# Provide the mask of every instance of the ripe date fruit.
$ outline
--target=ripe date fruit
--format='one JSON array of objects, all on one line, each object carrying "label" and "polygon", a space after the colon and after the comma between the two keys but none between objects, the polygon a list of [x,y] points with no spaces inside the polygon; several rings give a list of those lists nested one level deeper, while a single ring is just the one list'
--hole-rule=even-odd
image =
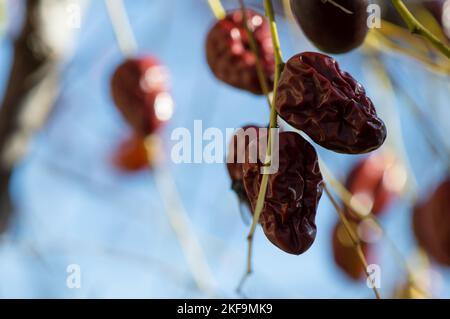
[{"label": "ripe date fruit", "polygon": [[[371,212],[375,215],[379,215],[386,211],[387,208],[404,187],[406,182],[406,172],[404,168],[395,158],[391,153],[375,153],[362,160],[354,166],[347,178],[345,185],[354,198],[367,207],[367,213]],[[348,211],[348,216],[358,219],[353,212]]]},{"label": "ripe date fruit", "polygon": [[380,147],[385,141],[387,132],[384,122],[378,117],[372,101],[366,96],[365,89],[349,73],[340,70],[338,63],[332,58],[319,53],[305,52],[294,56],[287,62],[280,79],[275,105],[280,116],[292,126],[304,132],[319,145],[339,153],[358,154],[370,152]]},{"label": "ripe date fruit", "polygon": [[258,126],[254,125],[247,125],[236,131],[230,143],[227,161],[227,167],[229,175],[232,181],[232,188],[242,202],[249,204],[248,199],[243,184],[243,164],[245,160],[245,152],[247,147],[251,140],[258,138],[260,132]]},{"label": "ripe date fruit", "polygon": [[[279,168],[276,173],[269,175],[269,181],[265,200],[260,219],[266,237],[275,245],[287,253],[299,255],[309,249],[316,237],[316,228],[315,219],[317,206],[322,194],[323,186],[323,181],[319,166],[316,152],[312,145],[302,138],[299,134],[292,132],[283,132],[278,135],[278,153],[279,163]],[[252,160],[247,150],[245,163],[243,165],[243,176],[244,186],[249,200],[254,211],[261,185],[262,176],[261,171],[263,164],[259,161]],[[248,145],[248,149],[254,148],[258,141],[254,140]]]},{"label": "ripe date fruit", "polygon": [[147,57],[128,59],[116,69],[111,81],[111,91],[113,99],[117,107],[125,119],[135,131],[135,132],[144,136],[153,133],[166,121],[170,118],[173,112],[173,102],[168,92],[168,71],[153,58]]},{"label": "ripe date fruit", "polygon": [[450,178],[447,178],[444,182],[440,184],[430,197],[416,206],[414,210],[413,221],[414,232],[419,243],[426,252],[438,262],[444,265],[450,266]]},{"label": "ripe date fruit", "polygon": [[293,14],[304,33],[320,50],[330,53],[344,53],[359,47],[363,42],[368,32],[367,21],[368,14],[367,9],[369,4],[367,0],[334,0],[335,4],[325,0],[291,0],[290,3]]},{"label": "ripe date fruit", "polygon": [[134,134],[125,139],[119,146],[114,155],[113,161],[116,166],[120,169],[124,171],[132,172],[139,171],[145,169],[149,167],[150,163],[149,155],[145,146],[145,141],[140,135]]},{"label": "ripe date fruit", "polygon": [[[263,94],[257,74],[256,62],[256,58],[251,49],[250,42],[243,19],[242,10],[235,10],[229,12],[224,19],[217,22],[212,28],[207,36],[206,45],[206,55],[209,66],[215,76],[220,80],[234,87],[248,91],[257,94]],[[249,25],[249,29],[253,31],[256,42],[258,47],[259,57],[263,67],[266,81],[270,87],[272,87],[275,68],[274,54],[269,25],[265,17],[251,10],[247,10],[247,20]]]}]

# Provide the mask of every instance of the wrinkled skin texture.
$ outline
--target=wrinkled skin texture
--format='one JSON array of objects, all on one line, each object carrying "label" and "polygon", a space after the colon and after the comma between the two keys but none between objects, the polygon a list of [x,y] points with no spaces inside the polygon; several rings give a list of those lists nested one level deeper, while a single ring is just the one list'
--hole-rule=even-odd
[{"label": "wrinkled skin texture", "polygon": [[136,172],[148,168],[150,164],[147,151],[145,145],[144,139],[139,135],[133,134],[125,139],[119,146],[115,152],[113,160],[116,167],[123,171],[128,172]]},{"label": "wrinkled skin texture", "polygon": [[157,116],[155,109],[155,103],[159,94],[167,92],[168,86],[167,71],[156,60],[150,57],[141,57],[143,58],[129,59],[118,67],[113,75],[111,83],[111,91],[113,99],[117,107],[125,119],[135,131],[137,133],[145,136],[155,132],[163,123]]},{"label": "wrinkled skin texture", "polygon": [[448,177],[444,182],[439,185],[429,198],[415,207],[413,219],[414,232],[419,243],[426,252],[442,265],[450,266],[450,180]]},{"label": "wrinkled skin texture", "polygon": [[[248,91],[259,95],[263,94],[257,74],[256,59],[252,51],[246,29],[243,20],[243,16],[241,10],[236,10],[228,13],[226,17],[215,24],[210,31],[207,37],[206,44],[206,53],[207,61],[214,75],[220,80],[234,87]],[[250,28],[254,32],[254,36],[257,43],[261,62],[263,66],[266,82],[272,88],[275,67],[274,54],[269,25],[265,17],[251,10],[247,10],[247,17]]]},{"label": "wrinkled skin texture", "polygon": [[366,95],[364,88],[349,74],[340,70],[339,66],[333,58],[319,53],[307,52],[293,56],[286,64],[279,83],[275,106],[280,116],[292,126],[304,132],[318,144],[330,150],[341,153],[354,154],[368,153],[380,147],[384,142],[387,134],[385,124],[377,115],[375,108],[372,102]]},{"label": "wrinkled skin texture", "polygon": [[[378,216],[385,212],[388,207],[398,194],[398,190],[394,189],[391,184],[396,177],[394,176],[396,167],[394,158],[388,154],[379,153],[375,153],[357,163],[353,168],[347,178],[345,185],[351,194],[359,199],[362,204],[366,204],[366,199],[372,203],[372,208],[371,212],[375,215]],[[348,215],[353,218],[358,219],[353,212],[348,211]]]},{"label": "wrinkled skin texture", "polygon": [[[270,175],[265,202],[260,219],[266,237],[275,245],[287,253],[298,255],[308,250],[316,238],[316,228],[315,219],[317,206],[322,194],[323,182],[318,163],[317,155],[313,147],[297,133],[291,132],[284,132],[279,134],[279,169],[277,173]],[[244,186],[254,212],[262,180],[261,167],[261,162],[252,163],[246,153],[246,161],[243,166],[244,178]],[[249,148],[257,141],[252,141],[247,148]]]},{"label": "wrinkled skin texture", "polygon": [[[365,277],[365,273],[364,268],[360,260],[356,250],[350,238],[343,225],[339,221],[336,225],[333,231],[332,243],[333,253],[334,260],[337,266],[349,277],[354,280],[359,280]],[[361,247],[366,258],[370,253],[370,245],[361,242]],[[356,229],[356,225],[353,223],[350,224]]]},{"label": "wrinkled skin texture", "polygon": [[367,23],[367,15],[368,0],[334,0],[334,1],[354,14],[350,14],[345,12],[333,4],[319,0],[291,0],[290,2],[293,14],[301,28],[307,37],[321,50],[328,53],[343,53],[348,52],[360,46],[363,42],[368,32]]},{"label": "wrinkled skin texture", "polygon": [[[238,196],[240,200],[249,204],[248,200],[243,184],[243,163],[245,160],[245,151],[247,147],[251,140],[258,137],[259,132],[259,128],[255,125],[246,125],[241,129],[237,131],[230,142],[228,155],[227,162],[227,167],[229,175],[232,181],[232,188]],[[242,141],[242,136],[246,137]],[[240,137],[238,139],[238,133]],[[240,157],[237,155],[240,154]]]}]

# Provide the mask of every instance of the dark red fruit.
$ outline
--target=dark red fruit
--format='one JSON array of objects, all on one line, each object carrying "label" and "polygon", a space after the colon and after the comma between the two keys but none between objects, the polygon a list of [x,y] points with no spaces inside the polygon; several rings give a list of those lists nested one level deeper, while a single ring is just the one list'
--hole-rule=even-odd
[{"label": "dark red fruit", "polygon": [[[355,246],[342,223],[338,223],[335,227],[333,231],[332,244],[333,251],[333,255],[336,265],[346,274],[353,280],[358,280],[362,279],[365,275],[365,271],[357,252]],[[369,245],[361,242],[361,247],[363,251],[364,256],[367,256],[369,252]],[[355,223],[351,223],[351,224],[355,232],[357,227]]]},{"label": "dark red fruit", "polygon": [[[210,31],[207,37],[206,44],[206,51],[207,61],[212,71],[217,78],[226,83],[234,87],[249,91],[255,94],[263,94],[257,74],[256,62],[256,58],[252,51],[244,22],[241,10],[235,10],[228,13],[226,17],[215,24]],[[259,14],[251,10],[247,10],[247,18],[250,29],[253,31],[255,39],[257,43],[260,60],[264,70],[265,78],[270,88],[272,87],[275,67],[274,56],[269,24],[265,18]]]},{"label": "dark red fruit", "polygon": [[116,105],[126,120],[137,133],[144,136],[153,133],[166,121],[173,110],[173,104],[169,103],[164,103],[170,100],[168,93],[168,77],[166,69],[150,56],[136,59],[129,59],[119,66],[112,77],[111,86],[112,97]]},{"label": "dark red fruit", "polygon": [[414,229],[417,240],[424,250],[438,262],[444,265],[450,266],[450,178],[447,178],[444,182],[439,185],[429,198],[415,207],[413,221]]},{"label": "dark red fruit", "polygon": [[326,148],[340,153],[357,154],[370,152],[380,147],[384,142],[387,134],[385,125],[382,120],[378,117],[372,101],[368,98],[362,85],[346,72],[341,71],[338,64],[333,58],[319,53],[306,52],[294,56],[287,63],[282,73],[276,98],[276,108],[281,117],[294,127],[303,131],[318,144]]},{"label": "dark red fruit", "polygon": [[245,160],[245,152],[247,147],[251,140],[257,139],[260,132],[258,127],[255,125],[247,125],[237,131],[230,142],[228,155],[227,162],[227,167],[229,175],[232,181],[232,188],[236,193],[241,201],[248,203],[248,199],[243,185],[243,164]]},{"label": "dark red fruit", "polygon": [[139,171],[145,169],[149,167],[150,163],[149,155],[145,146],[145,142],[143,138],[139,135],[133,134],[123,141],[119,146],[115,154],[113,159],[116,166],[120,169],[124,171],[132,172]]},{"label": "dark red fruit", "polygon": [[[291,0],[290,2],[293,14],[305,34],[320,50],[330,53],[345,53],[360,46],[363,42],[368,31],[367,22],[368,15],[367,10],[369,4],[367,0],[334,0],[335,4],[325,0]],[[337,4],[342,7],[334,5]]]},{"label": "dark red fruit", "polygon": [[[406,176],[403,168],[395,159],[391,154],[385,153],[377,153],[369,156],[358,163],[351,171],[346,182],[346,187],[355,198],[362,204],[367,206],[369,213],[370,211],[375,215],[379,215],[384,212],[392,201],[399,193],[403,188],[406,181]],[[353,213],[349,212],[349,216],[356,217]]]},{"label": "dark red fruit", "polygon": [[[297,133],[291,132],[281,132],[279,136],[279,150],[278,154],[279,162],[279,168],[277,172],[269,176],[267,192],[260,220],[265,234],[270,241],[285,252],[298,255],[308,250],[316,238],[316,228],[315,219],[317,206],[322,194],[323,182],[316,153],[313,147]],[[246,160],[243,166],[244,178],[244,186],[253,210],[255,209],[263,175],[261,174],[262,162],[253,163],[247,150]],[[254,148],[257,141],[253,140],[248,146],[248,150]]]}]

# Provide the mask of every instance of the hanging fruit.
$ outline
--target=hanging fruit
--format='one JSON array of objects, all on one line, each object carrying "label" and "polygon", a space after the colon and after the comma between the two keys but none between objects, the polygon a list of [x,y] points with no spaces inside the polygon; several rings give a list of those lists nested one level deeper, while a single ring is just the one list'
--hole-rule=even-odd
[{"label": "hanging fruit", "polygon": [[292,126],[304,132],[318,144],[328,149],[341,153],[355,154],[366,153],[377,149],[384,143],[387,133],[385,125],[382,120],[378,117],[373,103],[366,95],[365,89],[349,74],[341,70],[336,60],[328,56],[312,52],[305,52],[294,56],[287,62],[280,79],[275,105],[280,116]]},{"label": "hanging fruit", "polygon": [[[404,167],[396,159],[391,153],[383,152],[377,152],[358,162],[353,168],[347,178],[345,185],[347,189],[352,195],[351,201],[356,201],[365,207],[360,210],[367,214],[372,213],[377,216],[385,212],[394,199],[400,194],[406,184],[407,174]],[[347,210],[349,217],[357,220],[365,216],[356,216],[354,212]]]},{"label": "hanging fruit", "polygon": [[117,168],[124,171],[128,172],[132,172],[139,171],[144,169],[149,168],[152,159],[145,145],[145,139],[141,136],[137,134],[132,134],[125,139],[119,146],[116,151],[114,155],[113,161]]},{"label": "hanging fruit", "polygon": [[414,210],[413,221],[414,232],[419,243],[425,251],[439,263],[443,265],[450,266],[450,178],[448,178],[440,184],[430,197],[416,206]]},{"label": "hanging fruit", "polygon": [[[263,92],[258,77],[256,63],[256,58],[251,49],[250,42],[244,22],[243,15],[241,10],[234,10],[227,13],[225,18],[218,21],[211,29],[207,37],[206,44],[206,55],[209,66],[215,76],[220,80],[234,87],[261,95]],[[264,71],[265,79],[270,88],[273,86],[273,81],[275,66],[273,49],[269,25],[265,17],[252,10],[247,10],[247,15],[248,27],[253,33],[258,49],[259,57]]]},{"label": "hanging fruit", "polygon": [[321,50],[328,53],[344,53],[352,50],[358,47],[363,43],[368,31],[367,22],[368,14],[367,9],[369,4],[367,0],[335,0],[331,1],[325,0],[291,0],[290,3],[293,15],[306,36]]},{"label": "hanging fruit", "polygon": [[247,147],[251,140],[258,139],[259,133],[259,127],[255,125],[247,125],[237,131],[233,136],[229,146],[229,151],[227,161],[227,169],[230,177],[232,181],[232,189],[237,195],[241,202],[243,202],[249,205],[248,198],[245,192],[243,181],[243,164],[245,160],[245,152]]},{"label": "hanging fruit", "polygon": [[[341,222],[338,222],[333,230],[332,241],[333,256],[336,265],[350,278],[354,280],[359,280],[365,277],[365,270],[361,262],[354,244],[347,232],[344,226]],[[361,246],[363,252],[366,257],[372,254],[372,247],[363,242],[362,241]],[[354,231],[357,232],[357,223],[351,222],[350,224]]]},{"label": "hanging fruit", "polygon": [[[268,189],[261,215],[260,222],[267,237],[271,242],[285,252],[298,255],[309,249],[316,237],[316,228],[315,219],[317,207],[322,194],[323,182],[318,162],[317,154],[312,146],[298,134],[293,132],[281,132],[278,137],[279,153],[278,151],[279,167],[276,173],[269,175]],[[263,165],[260,161],[250,160],[248,149],[254,149],[259,141],[254,140],[247,146],[246,158],[243,168],[244,175],[243,179],[245,189],[253,210],[255,209],[261,185],[262,176],[261,169]]]},{"label": "hanging fruit", "polygon": [[113,99],[117,107],[125,119],[137,134],[144,136],[154,133],[161,127],[163,123],[170,119],[173,114],[174,103],[168,91],[169,87],[168,73],[165,67],[160,64],[152,57],[147,56],[145,57],[128,59],[117,68],[112,78],[111,85],[111,90]]}]

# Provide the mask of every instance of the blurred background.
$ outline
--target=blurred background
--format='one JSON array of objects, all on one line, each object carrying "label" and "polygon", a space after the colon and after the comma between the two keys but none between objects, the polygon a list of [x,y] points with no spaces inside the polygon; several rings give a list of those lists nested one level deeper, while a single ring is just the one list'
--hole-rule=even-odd
[{"label": "blurred background", "polygon": [[[40,70],[33,70],[29,58],[22,59],[15,73],[31,68],[40,82],[28,99],[19,101],[26,106],[24,114],[2,113],[2,121],[25,129],[12,145],[2,146],[2,152],[9,151],[4,163],[15,164],[11,175],[7,173],[10,166],[3,167],[2,192],[10,192],[13,213],[0,240],[0,298],[157,298],[238,297],[235,289],[245,269],[247,225],[241,219],[237,197],[231,189],[226,166],[222,164],[174,164],[170,161],[171,133],[177,127],[193,128],[194,120],[203,120],[203,127],[237,128],[249,123],[266,125],[269,113],[264,99],[232,88],[217,81],[207,66],[204,49],[205,36],[215,20],[206,0],[133,0],[124,2],[141,53],[156,56],[170,71],[172,96],[175,103],[175,113],[161,133],[166,159],[164,164],[169,173],[159,177],[149,170],[132,173],[119,171],[112,161],[118,146],[131,131],[114,106],[110,93],[110,80],[115,68],[123,61],[104,1],[48,1],[34,1],[46,11],[45,35],[52,39],[53,53],[36,59]],[[450,85],[448,74],[439,65],[434,69],[372,37],[367,46],[336,58],[342,67],[362,83],[388,126],[389,140],[383,148],[394,149],[402,160],[408,176],[404,193],[394,200],[380,219],[385,230],[433,297],[450,298],[450,272],[448,268],[423,261],[412,230],[412,198],[425,198],[446,176],[448,161],[434,152],[425,130],[431,129],[438,137],[433,145],[441,150],[448,150]],[[252,298],[373,298],[373,292],[366,286],[365,279],[353,281],[336,266],[332,250],[332,234],[338,217],[327,198],[323,195],[317,215],[317,238],[311,249],[299,256],[288,255],[271,244],[259,228],[255,236],[254,272],[243,289],[244,296]],[[166,178],[172,177],[176,187],[171,189],[169,198],[182,203],[208,263],[215,284],[212,292],[199,289],[167,217],[161,185],[155,178]],[[0,12],[0,97],[15,89],[8,87],[15,49],[14,42],[22,33],[26,0],[2,0]],[[396,289],[406,282],[405,273],[388,244],[381,240],[374,247],[382,272],[380,291],[383,297],[393,297]],[[282,47],[285,58],[302,51],[315,50],[297,27],[284,17],[282,6],[277,6]],[[347,174],[362,157],[336,154],[316,146],[318,151],[336,177],[344,181]],[[81,289],[70,289],[67,285],[67,266],[79,264],[81,272]],[[79,28],[67,27],[73,10],[67,8],[71,4],[79,5],[81,16]],[[246,1],[247,5],[262,12],[261,1]],[[223,1],[226,8],[238,8],[238,1]],[[416,113],[426,114],[427,127]],[[391,78],[391,88],[383,75]],[[438,60],[430,53],[430,62]]]}]

